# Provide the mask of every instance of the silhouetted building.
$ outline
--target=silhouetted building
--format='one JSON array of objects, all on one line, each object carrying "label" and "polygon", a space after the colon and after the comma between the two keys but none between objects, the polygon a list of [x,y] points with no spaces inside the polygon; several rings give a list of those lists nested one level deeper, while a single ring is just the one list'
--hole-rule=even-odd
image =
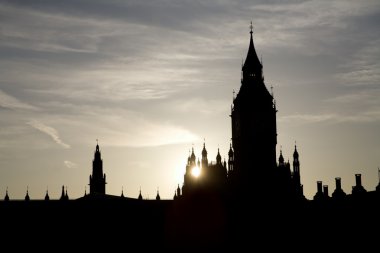
[{"label": "silhouetted building", "polygon": [[103,175],[103,163],[101,158],[101,154],[99,149],[99,145],[97,143],[94,157],[93,164],[92,175],[90,175],[90,184],[89,182],[90,188],[90,194],[95,194],[93,193],[102,194],[106,194],[106,188],[105,190],[106,180],[106,176],[105,172]]},{"label": "silhouetted building", "polygon": [[276,118],[276,106],[273,97],[267,89],[264,82],[263,67],[254,48],[252,26],[251,26],[249,47],[246,59],[242,68],[242,76],[240,89],[234,101],[231,109],[232,131],[232,145],[234,153],[234,162],[232,174],[233,186],[239,196],[259,196],[266,197],[270,196],[269,191],[275,190],[270,186],[271,182],[274,178],[274,171],[277,167],[276,162],[276,147],[277,141]]},{"label": "silhouetted building", "polygon": [[[216,157],[216,161],[214,164],[211,162],[209,163],[207,155],[208,154],[204,143],[202,151],[202,157],[201,161],[196,162],[196,157],[194,153],[194,149],[193,147],[186,166],[186,171],[184,177],[184,183],[182,189],[182,195],[187,196],[188,194],[201,193],[226,194],[227,188],[227,165],[226,161],[222,162],[222,161],[219,149]],[[175,197],[180,197],[180,190],[178,186]]]},{"label": "silhouetted building", "polygon": [[[305,239],[322,242],[329,238],[325,233],[332,231],[331,238],[336,239],[336,234],[344,238],[354,235],[354,240],[366,230],[360,225],[377,221],[380,208],[379,195],[375,192],[367,192],[362,185],[361,174],[355,174],[356,184],[352,189],[352,195],[348,195],[343,191],[340,178],[335,178],[336,185],[331,202],[327,185],[322,185],[322,181],[317,181],[317,191],[312,201],[305,200],[301,183],[300,164],[300,157],[296,144],[294,148],[292,167],[289,159],[285,161],[282,148],[276,162],[277,131],[276,126],[276,107],[273,95],[268,92],[264,82],[262,61],[258,59],[254,46],[251,27],[249,49],[242,70],[241,86],[239,92],[234,100],[231,112],[232,134],[232,142],[228,151],[228,161],[223,160],[218,147],[215,162],[209,161],[205,142],[198,161],[193,147],[187,160],[182,189],[178,183],[173,197],[175,201],[162,199],[157,188],[156,200],[142,199],[141,186],[137,199],[124,196],[122,187],[121,196],[106,195],[106,176],[103,172],[103,165],[98,143],[97,142],[90,178],[90,195],[85,191],[84,196],[74,201],[69,200],[66,186],[62,186],[60,201],[51,201],[47,190],[44,201],[30,201],[27,187],[25,201],[9,201],[8,187],[4,200],[0,202],[0,215],[17,219],[4,219],[9,222],[8,228],[1,224],[4,231],[14,227],[17,221],[24,227],[32,228],[44,225],[43,231],[52,231],[52,238],[57,238],[57,245],[67,245],[61,241],[66,236],[65,231],[71,230],[70,236],[89,247],[97,248],[103,242],[106,246],[118,244],[124,247],[137,248],[153,246],[159,250],[161,245],[174,250],[165,252],[198,251],[205,248],[210,252],[240,252],[239,247],[256,245],[261,242],[267,247],[267,242],[295,242],[279,246],[289,245],[293,251]],[[91,240],[97,243],[90,243],[82,238],[83,228],[91,232]],[[112,229],[115,224],[122,228],[128,228],[126,234],[119,233],[120,229]],[[326,228],[322,238],[318,226]],[[380,194],[380,169],[379,183],[375,190]],[[353,223],[343,228],[348,219]],[[56,217],[53,223],[48,217]]]}]

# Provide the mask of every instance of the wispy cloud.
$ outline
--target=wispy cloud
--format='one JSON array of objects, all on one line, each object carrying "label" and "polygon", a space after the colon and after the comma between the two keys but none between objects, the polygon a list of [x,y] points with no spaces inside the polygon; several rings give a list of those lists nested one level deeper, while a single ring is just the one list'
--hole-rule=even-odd
[{"label": "wispy cloud", "polygon": [[66,160],[65,159],[64,163],[66,167],[71,169],[72,168],[77,168],[77,164],[73,162]]},{"label": "wispy cloud", "polygon": [[311,114],[297,114],[286,116],[281,117],[279,120],[280,122],[304,124],[327,123],[365,123],[376,122],[380,121],[380,110],[373,110],[375,111],[370,111],[352,114],[353,115],[335,114],[319,114],[315,115]]},{"label": "wispy cloud", "polygon": [[27,122],[27,124],[40,131],[45,134],[49,136],[58,144],[67,149],[71,146],[62,141],[57,130],[52,127],[46,125],[38,121],[34,120]]},{"label": "wispy cloud", "polygon": [[36,110],[37,108],[33,106],[26,103],[22,102],[15,98],[7,94],[0,90],[0,107],[1,107],[9,109],[17,109],[32,110]]}]

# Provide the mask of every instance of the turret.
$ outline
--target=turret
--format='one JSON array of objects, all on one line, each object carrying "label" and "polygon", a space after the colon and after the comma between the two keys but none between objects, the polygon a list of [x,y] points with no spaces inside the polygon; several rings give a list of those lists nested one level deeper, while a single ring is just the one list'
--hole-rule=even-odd
[{"label": "turret", "polygon": [[361,176],[361,174],[355,174],[355,177],[356,185],[352,187],[352,195],[356,196],[360,196],[367,192],[365,189],[362,185]]},{"label": "turret", "polygon": [[332,194],[332,198],[335,200],[342,200],[346,197],[346,193],[343,190],[341,186],[341,179],[340,177],[336,177],[335,179],[336,187],[333,193]]},{"label": "turret", "polygon": [[95,194],[93,193],[101,194],[105,194],[106,192],[105,188],[106,182],[106,175],[103,171],[103,165],[101,157],[101,154],[98,142],[97,141],[96,149],[94,155],[93,166],[92,171],[92,175],[90,175],[90,184],[89,182],[90,188],[90,194]]}]

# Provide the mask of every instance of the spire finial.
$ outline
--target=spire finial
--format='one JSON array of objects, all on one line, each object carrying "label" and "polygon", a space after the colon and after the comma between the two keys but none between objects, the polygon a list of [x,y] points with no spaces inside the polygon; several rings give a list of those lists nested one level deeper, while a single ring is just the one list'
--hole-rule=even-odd
[{"label": "spire finial", "polygon": [[97,144],[98,146],[98,139],[96,139]]},{"label": "spire finial", "polygon": [[253,30],[253,25],[251,20],[250,25],[250,33],[252,36]]}]

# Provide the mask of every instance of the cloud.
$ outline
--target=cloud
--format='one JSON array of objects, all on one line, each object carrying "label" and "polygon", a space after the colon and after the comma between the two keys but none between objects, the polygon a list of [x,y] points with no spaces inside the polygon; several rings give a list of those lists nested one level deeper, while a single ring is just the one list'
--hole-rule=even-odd
[{"label": "cloud", "polygon": [[64,163],[66,167],[71,169],[72,168],[77,168],[77,164],[67,160],[65,160]]},{"label": "cloud", "polygon": [[26,103],[24,103],[13,97],[7,94],[0,90],[0,107],[1,107],[9,109],[16,109],[33,110],[37,110],[37,108],[33,106]]},{"label": "cloud", "polygon": [[67,149],[71,147],[60,139],[59,134],[57,130],[38,121],[34,120],[27,122],[27,124],[40,131],[45,134],[49,136],[58,144]]},{"label": "cloud", "polygon": [[337,114],[315,114],[317,115],[309,114],[296,114],[292,115],[284,116],[279,119],[280,122],[304,124],[327,123],[363,123],[380,122],[380,109],[376,110],[356,113],[351,115]]}]

